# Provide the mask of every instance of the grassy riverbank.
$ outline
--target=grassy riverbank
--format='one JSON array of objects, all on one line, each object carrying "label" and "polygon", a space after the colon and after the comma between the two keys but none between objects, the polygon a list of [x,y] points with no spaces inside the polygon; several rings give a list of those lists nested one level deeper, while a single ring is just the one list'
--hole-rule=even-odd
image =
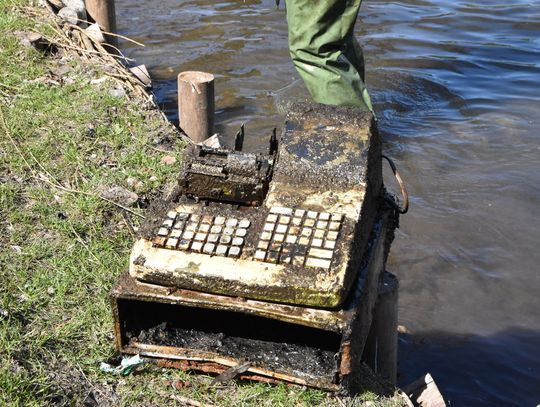
[{"label": "grassy riverbank", "polygon": [[[0,406],[95,405],[183,405],[173,396],[180,395],[221,406],[254,405],[341,405],[322,392],[292,387],[234,383],[219,387],[210,387],[210,378],[147,366],[140,372],[122,378],[99,371],[100,362],[115,358],[108,293],[119,273],[126,269],[133,234],[149,202],[175,181],[183,147],[175,131],[153,107],[120,91],[121,84],[106,75],[107,68],[77,58],[60,50],[51,54],[23,45],[24,32],[37,31],[52,39],[55,34],[52,26],[24,0],[0,0],[0,195]],[[400,405],[397,400],[379,400],[368,392],[353,404],[372,399],[375,405]]]}]

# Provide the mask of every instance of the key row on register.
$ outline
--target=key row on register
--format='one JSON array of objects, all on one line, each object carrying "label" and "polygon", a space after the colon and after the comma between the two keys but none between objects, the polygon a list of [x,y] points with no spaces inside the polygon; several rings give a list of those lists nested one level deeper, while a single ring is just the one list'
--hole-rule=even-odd
[{"label": "key row on register", "polygon": [[314,267],[329,269],[334,255],[334,251],[344,217],[342,214],[335,214],[280,207],[272,207],[267,217],[257,244],[254,259],[263,262],[291,264],[299,266]]},{"label": "key row on register", "polygon": [[235,257],[240,256],[242,247],[244,243],[244,238],[251,223],[249,219],[240,219],[232,217],[192,214],[170,211],[161,226],[154,240],[154,246],[206,254]]}]

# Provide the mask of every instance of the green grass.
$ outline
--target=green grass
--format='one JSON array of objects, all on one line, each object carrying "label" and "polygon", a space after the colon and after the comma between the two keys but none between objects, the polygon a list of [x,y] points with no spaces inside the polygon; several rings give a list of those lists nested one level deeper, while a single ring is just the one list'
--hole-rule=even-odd
[{"label": "green grass", "polygon": [[[128,255],[133,239],[128,223],[136,227],[141,218],[99,198],[99,191],[117,185],[138,193],[139,201],[129,209],[142,216],[147,202],[159,195],[163,186],[175,182],[181,160],[182,144],[161,143],[177,136],[158,113],[142,109],[137,103],[109,96],[110,80],[93,86],[89,79],[103,77],[100,69],[61,55],[48,56],[20,44],[15,31],[36,30],[52,35],[50,26],[26,15],[22,7],[30,5],[22,0],[0,0],[0,235],[0,406],[95,405],[143,406],[158,405],[183,405],[173,397],[176,393],[194,399],[223,406],[285,406],[340,405],[324,392],[296,387],[233,383],[218,387],[210,387],[211,378],[151,366],[124,378],[100,372],[99,363],[115,357],[108,293],[120,273],[127,268]],[[367,400],[376,401],[376,405],[400,405],[397,400],[384,400],[368,393],[353,402],[357,406]],[[179,160],[173,165],[161,164],[163,155],[173,155]],[[130,179],[140,181],[135,188]]]}]

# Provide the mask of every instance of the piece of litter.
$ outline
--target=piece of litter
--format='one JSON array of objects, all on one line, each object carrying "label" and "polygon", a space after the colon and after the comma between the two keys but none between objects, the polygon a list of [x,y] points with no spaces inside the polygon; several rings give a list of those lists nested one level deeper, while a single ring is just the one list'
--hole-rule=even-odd
[{"label": "piece of litter", "polygon": [[118,88],[116,89],[112,89],[109,91],[109,95],[115,98],[122,98],[126,96],[126,93],[124,89],[122,88]]},{"label": "piece of litter", "polygon": [[89,25],[85,30],[86,34],[95,41],[99,43],[104,43],[105,39],[101,30],[101,29],[97,23],[96,23]]},{"label": "piece of litter", "polygon": [[200,143],[200,144],[204,146],[213,148],[218,149],[224,148],[226,147],[225,143],[221,137],[218,133],[217,133]]},{"label": "piece of litter", "polygon": [[140,65],[133,67],[129,68],[129,69],[145,86],[150,87],[151,87],[151,79],[149,75],[148,71],[145,65],[143,64],[144,65]]},{"label": "piece of litter", "polygon": [[128,375],[139,366],[140,366],[147,362],[138,354],[130,357],[124,357],[121,362],[119,366],[114,367],[107,363],[101,361],[100,368],[103,372],[108,373],[123,375],[123,376]]},{"label": "piece of litter", "polygon": [[90,84],[97,85],[95,84],[100,84],[104,82],[108,79],[106,76],[104,76],[96,79],[92,79],[90,82]]}]

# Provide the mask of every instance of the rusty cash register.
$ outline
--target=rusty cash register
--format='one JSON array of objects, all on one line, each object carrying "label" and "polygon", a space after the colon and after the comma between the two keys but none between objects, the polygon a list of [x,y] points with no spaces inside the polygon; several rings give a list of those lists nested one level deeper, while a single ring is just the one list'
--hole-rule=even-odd
[{"label": "rusty cash register", "polygon": [[285,128],[279,141],[272,134],[267,152],[259,154],[240,152],[242,141],[237,139],[235,150],[217,149],[193,144],[186,149],[177,190],[151,207],[130,255],[129,272],[122,276],[112,293],[117,347],[121,352],[155,358],[163,365],[218,374],[241,364],[240,377],[270,382],[282,381],[333,390],[345,388],[354,392],[357,371],[371,322],[371,312],[397,220],[397,211],[388,205],[382,180],[381,143],[372,114],[350,108],[340,108],[317,105],[296,105],[288,116]]}]

